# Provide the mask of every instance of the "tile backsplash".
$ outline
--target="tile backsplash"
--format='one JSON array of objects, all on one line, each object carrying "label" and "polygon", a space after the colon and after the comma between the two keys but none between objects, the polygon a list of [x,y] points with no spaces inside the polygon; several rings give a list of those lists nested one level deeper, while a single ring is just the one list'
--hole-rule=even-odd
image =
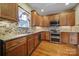
[{"label": "tile backsplash", "polygon": [[18,23],[16,22],[9,21],[1,19],[0,20],[0,35],[5,35],[10,33],[11,35],[13,33],[14,34],[18,33],[17,32]]},{"label": "tile backsplash", "polygon": [[15,35],[19,34],[23,34],[27,32],[28,31],[32,31],[32,28],[26,29],[28,28],[19,28],[18,26],[18,22],[8,21],[9,20],[0,19],[0,38],[4,36]]}]

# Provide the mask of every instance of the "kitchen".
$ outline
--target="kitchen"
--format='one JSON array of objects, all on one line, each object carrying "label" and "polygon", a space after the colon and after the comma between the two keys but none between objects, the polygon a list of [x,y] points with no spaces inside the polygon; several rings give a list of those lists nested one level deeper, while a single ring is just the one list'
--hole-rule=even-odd
[{"label": "kitchen", "polygon": [[79,4],[77,3],[68,3],[70,4],[62,3],[3,3],[1,4],[0,2],[0,56],[79,56],[79,32],[78,34],[79,30]]}]

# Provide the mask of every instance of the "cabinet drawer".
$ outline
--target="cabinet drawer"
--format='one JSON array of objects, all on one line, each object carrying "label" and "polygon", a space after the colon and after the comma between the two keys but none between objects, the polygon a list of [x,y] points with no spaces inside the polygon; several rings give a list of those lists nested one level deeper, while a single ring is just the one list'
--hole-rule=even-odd
[{"label": "cabinet drawer", "polygon": [[6,49],[10,48],[17,45],[18,44],[16,40],[14,40],[6,42]]},{"label": "cabinet drawer", "polygon": [[24,36],[23,38],[19,38],[9,41],[6,42],[6,49],[10,48],[22,43],[26,42],[26,38]]},{"label": "cabinet drawer", "polygon": [[18,43],[22,43],[26,42],[26,37],[24,37],[20,38],[16,39],[16,40]]},{"label": "cabinet drawer", "polygon": [[23,44],[18,44],[18,45],[8,49],[6,49],[6,55],[9,56],[23,56],[27,55],[26,43],[21,43]]}]

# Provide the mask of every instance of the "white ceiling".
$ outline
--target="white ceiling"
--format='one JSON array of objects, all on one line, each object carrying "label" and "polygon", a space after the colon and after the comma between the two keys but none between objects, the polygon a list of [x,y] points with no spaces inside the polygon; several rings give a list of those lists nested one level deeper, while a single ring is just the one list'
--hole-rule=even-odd
[{"label": "white ceiling", "polygon": [[[32,8],[32,9],[37,11],[39,13],[37,14],[44,15],[45,15],[57,13],[61,12],[65,10],[73,8],[76,4],[77,3],[69,3],[69,5],[65,5],[65,3],[29,3],[29,4]],[[43,11],[45,12],[41,12],[41,9],[45,10]]]}]

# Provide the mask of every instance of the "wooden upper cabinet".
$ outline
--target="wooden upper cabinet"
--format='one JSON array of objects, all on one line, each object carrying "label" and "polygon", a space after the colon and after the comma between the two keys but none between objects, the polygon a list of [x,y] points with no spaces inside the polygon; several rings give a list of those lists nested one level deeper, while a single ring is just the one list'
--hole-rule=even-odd
[{"label": "wooden upper cabinet", "polygon": [[64,13],[61,13],[60,16],[60,26],[66,26],[67,25],[66,22],[67,22],[66,15],[68,14]]},{"label": "wooden upper cabinet", "polygon": [[47,16],[43,16],[39,15],[36,11],[32,11],[32,22],[31,20],[32,26],[36,26],[47,27],[49,26],[49,20]]},{"label": "wooden upper cabinet", "polygon": [[69,12],[68,11],[67,18],[67,25],[72,26],[76,25],[75,24],[75,12],[73,11]]},{"label": "wooden upper cabinet", "polygon": [[50,15],[46,16],[42,16],[37,13],[36,11],[32,11],[32,25],[35,26],[47,27],[50,26],[50,22],[55,20],[60,21],[60,26],[71,26],[75,25],[75,15],[74,11],[70,11],[64,12],[57,14]]},{"label": "wooden upper cabinet", "polygon": [[63,26],[74,26],[75,24],[75,15],[74,11],[69,11],[67,12],[61,13],[60,16],[60,25]]},{"label": "wooden upper cabinet", "polygon": [[43,22],[43,27],[48,27],[49,25],[49,20],[47,16],[43,16],[43,20],[42,24]]},{"label": "wooden upper cabinet", "polygon": [[44,19],[43,21],[43,16],[39,16],[38,22],[39,20],[39,26],[43,27],[43,23]]},{"label": "wooden upper cabinet", "polygon": [[18,5],[15,3],[4,3],[0,4],[0,9],[1,9],[0,13],[0,17],[11,20],[16,21],[17,21],[18,11]]},{"label": "wooden upper cabinet", "polygon": [[61,15],[57,14],[55,15],[54,16],[54,20],[59,21],[60,17],[60,16]]},{"label": "wooden upper cabinet", "polygon": [[32,13],[31,17],[32,15],[32,23],[31,21],[33,27],[34,26],[39,26],[39,17],[36,11],[32,11],[31,13]]},{"label": "wooden upper cabinet", "polygon": [[34,26],[35,24],[34,12],[33,10],[31,13],[31,26]]},{"label": "wooden upper cabinet", "polygon": [[50,22],[54,20],[54,15],[49,15],[48,18]]}]

